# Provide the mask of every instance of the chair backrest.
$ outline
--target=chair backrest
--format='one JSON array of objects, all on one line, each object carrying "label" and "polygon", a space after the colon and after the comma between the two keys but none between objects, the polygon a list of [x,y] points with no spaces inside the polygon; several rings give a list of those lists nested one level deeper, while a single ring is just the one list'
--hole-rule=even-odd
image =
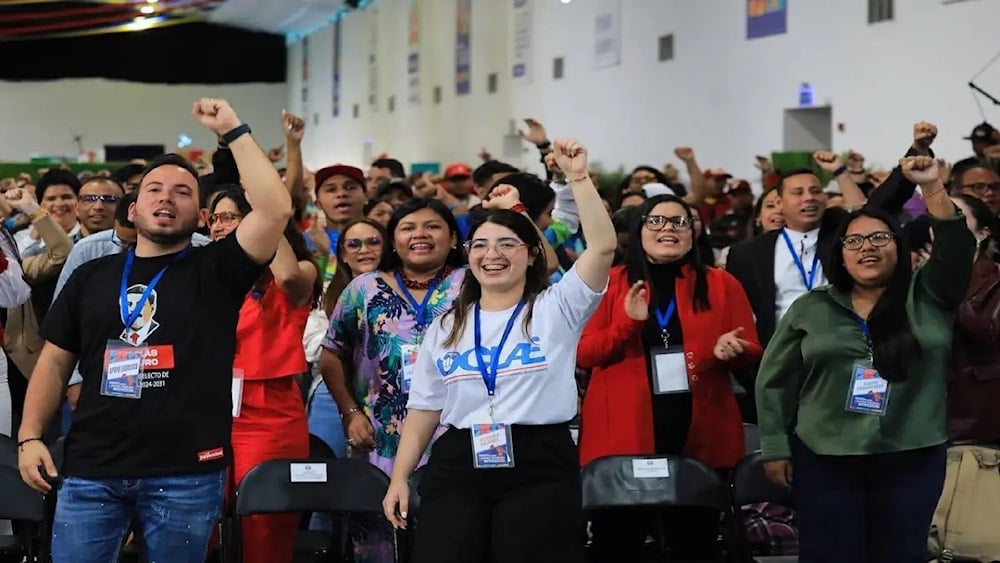
[{"label": "chair backrest", "polygon": [[723,509],[726,505],[725,485],[717,472],[699,461],[688,457],[671,455],[640,455],[636,456],[608,456],[596,459],[585,466],[582,471],[583,507],[589,509],[635,506],[694,506]]},{"label": "chair backrest", "polygon": [[743,423],[743,429],[745,445],[745,453],[750,454],[756,451],[760,450],[760,437],[757,425],[750,423]]},{"label": "chair backrest", "polygon": [[310,433],[309,436],[309,458],[332,459],[338,459],[335,453],[329,445],[319,437]]},{"label": "chair backrest", "polygon": [[773,484],[765,475],[763,461],[759,451],[749,455],[740,462],[734,470],[731,479],[732,502],[737,509],[744,505],[762,502],[771,502],[786,506],[793,506],[792,494],[790,489]]},{"label": "chair backrest", "polygon": [[18,467],[18,450],[16,441],[12,438],[6,435],[0,434],[0,466]]},{"label": "chair backrest", "polygon": [[327,459],[307,458],[303,459],[282,459],[267,461],[255,466],[244,476],[237,489],[234,510],[236,516],[283,512],[339,512],[361,514],[383,514],[382,503],[390,481],[386,474],[366,461],[355,459]]},{"label": "chair backrest", "polygon": [[23,482],[18,469],[4,465],[0,465],[0,519],[4,519],[39,522],[44,520],[45,514],[42,494],[32,489]]},{"label": "chair backrest", "polygon": [[419,509],[421,498],[420,500],[419,488],[422,478],[426,472],[427,465],[420,467],[412,473],[409,479],[409,506],[408,515],[416,515]]}]

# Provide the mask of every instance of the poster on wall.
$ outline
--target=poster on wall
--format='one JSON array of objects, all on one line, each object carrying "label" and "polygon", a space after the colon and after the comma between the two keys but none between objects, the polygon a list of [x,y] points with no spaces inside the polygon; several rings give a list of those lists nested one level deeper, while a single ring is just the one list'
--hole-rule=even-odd
[{"label": "poster on wall", "polygon": [[408,84],[408,102],[412,105],[419,105],[420,100],[419,91],[420,87],[419,72],[419,8],[417,0],[411,0],[410,4],[408,38],[408,51],[407,62]]},{"label": "poster on wall", "polygon": [[376,8],[370,8],[367,13],[369,25],[369,67],[368,104],[372,111],[377,111],[378,107],[379,88],[378,65],[378,12]]},{"label": "poster on wall", "polygon": [[786,33],[787,27],[787,0],[747,0],[747,40]]},{"label": "poster on wall", "polygon": [[533,37],[532,18],[532,0],[513,0],[513,15],[514,27],[512,61],[512,77],[515,84],[527,84],[531,82],[531,65]]},{"label": "poster on wall", "polygon": [[620,0],[606,0],[600,4],[595,17],[594,53],[595,67],[597,69],[620,65],[621,43],[621,4]]},{"label": "poster on wall", "polygon": [[309,37],[305,36],[302,41],[302,57],[301,80],[301,102],[302,106],[301,113],[304,116],[309,115],[308,106],[308,86],[309,74],[308,70],[309,66]]},{"label": "poster on wall", "polygon": [[472,0],[458,0],[457,5],[456,61],[456,95],[467,95],[471,90],[471,78],[470,74],[471,58],[471,50],[470,35]]},{"label": "poster on wall", "polygon": [[339,19],[333,24],[332,83],[332,116],[335,118],[339,116],[340,108],[341,64],[341,23]]}]

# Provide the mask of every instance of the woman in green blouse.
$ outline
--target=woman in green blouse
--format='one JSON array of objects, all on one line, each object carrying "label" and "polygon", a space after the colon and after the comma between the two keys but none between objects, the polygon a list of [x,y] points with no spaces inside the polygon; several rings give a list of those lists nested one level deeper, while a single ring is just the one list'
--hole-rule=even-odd
[{"label": "woman in green blouse", "polygon": [[892,218],[879,210],[866,208],[852,213],[841,228],[840,249],[833,255],[830,283],[797,299],[783,318],[763,357],[756,385],[762,448],[767,476],[775,483],[793,488],[799,524],[800,562],[924,563],[928,528],[944,483],[946,459],[946,377],[955,314],[968,286],[976,243],[939,180],[936,162],[930,157],[908,157],[899,162],[906,177],[921,186],[931,219],[935,242],[930,260],[911,275],[909,253]]}]

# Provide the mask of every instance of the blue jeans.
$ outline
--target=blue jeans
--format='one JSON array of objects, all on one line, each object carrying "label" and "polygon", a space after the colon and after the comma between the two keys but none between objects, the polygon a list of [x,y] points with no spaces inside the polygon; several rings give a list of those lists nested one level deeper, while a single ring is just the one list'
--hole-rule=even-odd
[{"label": "blue jeans", "polygon": [[307,404],[307,416],[309,432],[323,440],[333,451],[337,457],[341,459],[346,457],[346,438],[337,403],[333,399],[325,383],[321,381]]},{"label": "blue jeans", "polygon": [[221,516],[225,470],[206,474],[127,479],[90,479],[66,477],[59,488],[52,534],[52,557],[54,563],[104,563],[117,560],[127,530],[134,520],[136,527],[134,533],[142,539],[147,562],[203,563],[215,524]]},{"label": "blue jeans", "polygon": [[[345,433],[337,404],[332,397],[325,382],[320,382],[309,401],[307,407],[307,420],[310,433],[318,437],[331,447],[336,456],[340,459],[345,458],[347,449]],[[330,531],[334,529],[335,522],[328,513],[314,513],[310,521],[309,529],[319,531]]]}]

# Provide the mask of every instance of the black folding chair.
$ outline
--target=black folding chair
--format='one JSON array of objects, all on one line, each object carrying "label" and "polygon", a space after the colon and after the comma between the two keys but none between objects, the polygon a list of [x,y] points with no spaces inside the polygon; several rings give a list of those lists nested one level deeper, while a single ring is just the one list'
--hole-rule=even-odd
[{"label": "black folding chair", "polygon": [[0,466],[18,467],[18,450],[16,442],[13,438],[2,434],[0,434]]},{"label": "black folding chair", "polygon": [[731,500],[730,515],[730,537],[728,542],[731,561],[735,563],[751,562],[766,563],[794,563],[798,561],[798,556],[755,556],[746,541],[746,531],[741,514],[741,507],[745,505],[767,502],[789,507],[794,506],[791,490],[774,484],[766,477],[761,453],[757,451],[744,458],[733,471],[730,484]]},{"label": "black folding chair", "polygon": [[[643,507],[664,508],[668,507],[685,508],[704,508],[716,510],[721,518],[727,508],[726,485],[716,471],[695,459],[674,455],[639,455],[635,456],[606,456],[588,463],[582,470],[581,479],[584,511]],[[657,529],[659,544],[664,553],[667,544],[663,525],[660,521]],[[649,463],[661,465],[650,468]],[[657,510],[657,520],[662,517]],[[661,468],[665,461],[666,471]]]},{"label": "black folding chair", "polygon": [[[327,512],[380,517],[384,520],[382,504],[390,480],[386,474],[366,461],[355,459],[330,459],[309,458],[272,460],[259,464],[247,472],[237,489],[233,505],[232,548],[235,556],[231,561],[242,562],[242,540],[241,517],[257,514],[300,512]],[[351,548],[346,527],[341,533],[340,556],[351,561]],[[393,536],[396,560],[399,560],[398,539],[394,531]],[[301,475],[296,481],[292,481],[294,463],[295,473]],[[312,477],[303,477],[306,473]]]},{"label": "black folding chair", "polygon": [[757,425],[749,423],[743,423],[743,430],[745,445],[745,453],[747,455],[760,450],[760,435]]},{"label": "black folding chair", "polygon": [[14,536],[0,536],[0,552],[5,554],[16,553],[26,557],[28,561],[43,561],[42,555],[47,552],[41,548],[40,528],[45,520],[45,514],[43,496],[29,487],[22,479],[18,468],[0,464],[0,518],[27,524],[21,529],[21,533]]}]

